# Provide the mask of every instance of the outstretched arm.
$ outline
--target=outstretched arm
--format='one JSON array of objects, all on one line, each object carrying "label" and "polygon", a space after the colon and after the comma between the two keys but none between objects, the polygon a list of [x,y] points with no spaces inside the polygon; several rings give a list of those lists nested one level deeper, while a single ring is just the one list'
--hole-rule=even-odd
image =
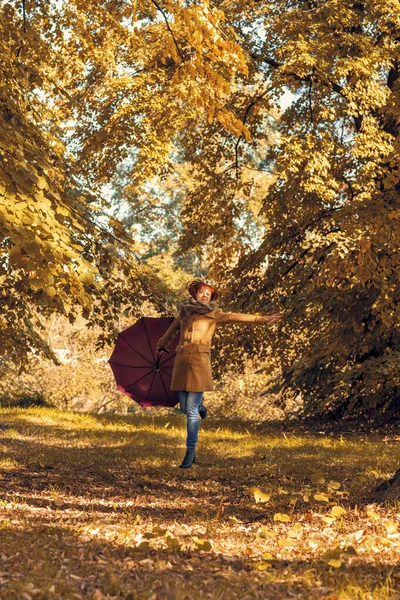
[{"label": "outstretched arm", "polygon": [[260,324],[273,323],[281,319],[284,313],[276,313],[272,315],[268,316],[263,316],[250,314],[238,313],[226,313],[222,312],[216,315],[218,325],[219,324],[240,323],[247,323]]},{"label": "outstretched arm", "polygon": [[180,317],[177,317],[171,324],[163,336],[158,340],[157,345],[157,352],[161,348],[166,348],[173,340],[179,332],[180,328]]}]

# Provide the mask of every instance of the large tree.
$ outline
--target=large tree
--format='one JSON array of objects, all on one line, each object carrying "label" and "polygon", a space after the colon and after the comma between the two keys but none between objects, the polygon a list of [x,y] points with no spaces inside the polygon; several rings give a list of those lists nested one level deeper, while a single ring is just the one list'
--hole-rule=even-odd
[{"label": "large tree", "polygon": [[[398,236],[399,232],[399,166],[400,100],[399,96],[400,54],[400,3],[375,0],[360,2],[345,0],[332,2],[279,2],[268,5],[268,12],[259,13],[264,23],[262,43],[248,50],[261,69],[266,69],[272,85],[278,89],[285,81],[297,97],[280,121],[279,145],[271,148],[268,157],[274,166],[278,178],[265,197],[263,210],[267,225],[266,236],[256,252],[244,257],[234,271],[235,278],[241,280],[241,289],[232,281],[231,293],[246,301],[246,289],[255,288],[260,298],[286,299],[288,315],[278,337],[273,341],[275,352],[281,357],[286,386],[303,391],[307,407],[312,411],[354,412],[358,410],[398,411],[400,407],[399,352],[399,307],[400,293]],[[268,269],[260,274],[254,271],[268,257]]]},{"label": "large tree", "polygon": [[[56,312],[65,314],[72,320],[81,312],[91,324],[95,322],[103,327],[100,343],[114,334],[115,313],[125,311],[127,315],[138,315],[143,300],[151,300],[156,306],[168,304],[173,299],[166,288],[135,253],[135,243],[127,236],[119,222],[110,215],[109,206],[96,189],[91,190],[88,178],[79,178],[75,170],[76,162],[68,134],[68,127],[73,125],[75,102],[69,91],[71,78],[86,70],[86,64],[77,62],[67,49],[71,33],[65,16],[53,2],[36,3],[25,1],[3,3],[0,14],[0,46],[2,57],[0,69],[0,280],[1,284],[0,353],[20,362],[31,349],[55,358],[41,334],[42,325],[40,316]],[[80,40],[73,43],[85,44],[83,32]]]},{"label": "large tree", "polygon": [[[129,143],[138,148],[131,175],[131,186],[137,191],[151,176],[173,170],[177,143],[184,161],[190,166],[194,182],[185,197],[181,212],[184,226],[180,242],[181,251],[207,247],[212,274],[223,282],[233,306],[257,309],[286,300],[287,315],[279,335],[270,340],[283,368],[286,387],[302,390],[309,410],[397,409],[399,393],[398,356],[399,256],[397,247],[399,150],[399,31],[400,7],[397,1],[371,0],[248,2],[193,2],[144,0],[125,8],[124,38],[110,33],[110,25],[96,16],[96,43],[108,44],[111,34],[113,47],[105,70],[104,60],[91,61],[90,78],[76,82],[81,94],[78,135],[83,167],[91,171],[94,181],[105,181]],[[257,218],[251,220],[251,200],[259,174],[270,170],[275,181],[262,181],[265,192],[260,216],[266,232],[255,251],[252,247],[260,231],[255,229]],[[287,87],[296,97],[280,118],[275,120],[273,110]],[[109,10],[110,4],[96,3],[96,13]],[[247,179],[244,174],[253,168],[256,176]],[[117,13],[120,4],[111,4]]]},{"label": "large tree", "polygon": [[[164,186],[179,162],[184,170],[195,170],[187,180],[185,200],[181,202],[183,231],[188,249],[201,243],[195,220],[207,205],[207,236],[213,235],[219,252],[230,256],[241,247],[233,235],[232,220],[242,214],[233,198],[242,184],[238,169],[239,143],[251,135],[236,113],[263,84],[254,82],[232,28],[219,29],[225,13],[204,3],[100,2],[37,3],[27,0],[4,3],[1,14],[1,40],[3,53],[1,106],[2,156],[1,186],[2,301],[2,352],[22,357],[33,347],[50,353],[40,335],[40,313],[59,311],[73,319],[79,305],[88,319],[105,327],[105,337],[113,328],[113,310],[123,310],[136,315],[144,298],[167,309],[174,297],[137,255],[138,248],[102,196],[105,184],[115,181],[115,174],[128,169],[118,183],[126,200],[134,207],[148,195],[153,210],[161,193],[148,194],[155,178]],[[245,87],[237,92],[235,103],[229,105],[229,97],[238,86]],[[210,137],[210,144],[196,145],[205,133]],[[218,192],[226,185],[226,193],[218,203]],[[232,244],[220,243],[228,232]],[[187,161],[187,153],[194,152],[197,160]],[[192,196],[199,199],[191,211]],[[224,150],[228,133],[230,148]],[[255,187],[247,178],[246,187]]]},{"label": "large tree", "polygon": [[[6,44],[11,66],[18,74],[9,73],[7,81],[21,81],[21,71],[30,74],[19,93],[20,112],[47,142],[42,145],[58,167],[48,184],[54,186],[61,172],[62,189],[59,215],[78,252],[92,267],[82,262],[84,273],[98,264],[86,241],[89,229],[73,230],[77,210],[89,222],[103,210],[98,195],[124,165],[123,195],[136,209],[145,193],[151,204],[161,193],[148,194],[153,181],[161,188],[180,168],[188,175],[177,193],[181,219],[179,247],[182,252],[201,252],[208,261],[210,272],[221,284],[229,306],[256,311],[286,302],[286,317],[277,336],[270,337],[274,355],[282,366],[286,389],[302,390],[309,410],[397,409],[399,392],[398,353],[399,276],[397,238],[399,211],[399,3],[394,0],[346,0],[221,2],[170,0],[72,2],[8,3],[3,23],[11,17],[21,28]],[[296,98],[279,117],[279,99],[288,87]],[[247,331],[247,348],[262,348],[266,338],[259,331],[252,339]],[[4,242],[19,261],[18,242],[9,236]],[[74,277],[79,280],[78,259],[60,260],[59,265],[72,262]],[[50,280],[39,292],[43,296],[57,288]],[[72,269],[61,268],[51,275],[64,278]],[[114,222],[114,234],[125,235],[118,222]],[[4,98],[16,95],[11,85]],[[31,256],[33,249],[24,247],[22,254]],[[38,177],[45,177],[43,167],[38,166]],[[50,188],[43,196],[52,199]]]}]

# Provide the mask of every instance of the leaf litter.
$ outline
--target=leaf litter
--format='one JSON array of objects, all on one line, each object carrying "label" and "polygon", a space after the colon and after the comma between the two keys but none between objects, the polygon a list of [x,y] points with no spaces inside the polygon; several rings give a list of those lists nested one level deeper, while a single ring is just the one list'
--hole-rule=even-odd
[{"label": "leaf litter", "polygon": [[[394,466],[386,461],[385,444],[376,436],[368,449],[358,452],[356,437],[344,443],[327,436],[326,445],[310,436],[283,439],[277,426],[262,435],[248,428],[233,427],[229,461],[220,453],[210,419],[201,432],[197,464],[191,469],[183,472],[177,468],[184,451],[184,429],[178,415],[156,420],[133,416],[122,419],[65,413],[48,409],[2,409],[3,422],[7,425],[1,442],[3,461],[0,465],[0,558],[0,598],[7,600],[18,598],[146,599],[227,598],[323,598],[383,600],[400,597],[397,590],[400,577],[398,558],[400,514],[398,504],[379,506],[366,501],[366,481],[359,485],[362,476],[373,486],[372,472],[391,472]],[[301,441],[308,449],[314,445],[315,457],[302,457]],[[269,464],[257,459],[267,451],[273,459]],[[400,451],[394,451],[391,460],[398,464]],[[224,435],[230,433],[228,421],[224,426]]]}]

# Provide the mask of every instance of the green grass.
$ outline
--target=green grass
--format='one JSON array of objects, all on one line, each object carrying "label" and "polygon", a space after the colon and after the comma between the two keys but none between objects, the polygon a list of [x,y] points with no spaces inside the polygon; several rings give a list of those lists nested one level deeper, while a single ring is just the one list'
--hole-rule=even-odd
[{"label": "green grass", "polygon": [[380,506],[368,504],[370,493],[379,480],[391,476],[400,463],[400,448],[395,434],[324,435],[317,433],[285,433],[285,423],[259,427],[208,418],[202,425],[195,466],[187,471],[178,468],[185,451],[185,417],[173,413],[168,417],[105,417],[35,408],[0,410],[2,430],[0,465],[0,599],[136,599],[140,600],[209,598],[221,599],[274,599],[385,600],[399,597],[400,571],[398,564],[400,505]]}]

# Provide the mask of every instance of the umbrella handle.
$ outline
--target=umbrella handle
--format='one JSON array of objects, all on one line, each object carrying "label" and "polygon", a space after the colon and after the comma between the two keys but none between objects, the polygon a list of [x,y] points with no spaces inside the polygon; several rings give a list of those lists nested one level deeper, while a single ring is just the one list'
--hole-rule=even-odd
[{"label": "umbrella handle", "polygon": [[170,351],[165,348],[160,348],[158,352],[157,361],[156,360],[155,370],[159,370],[159,365],[162,353],[165,352],[170,353]]}]

